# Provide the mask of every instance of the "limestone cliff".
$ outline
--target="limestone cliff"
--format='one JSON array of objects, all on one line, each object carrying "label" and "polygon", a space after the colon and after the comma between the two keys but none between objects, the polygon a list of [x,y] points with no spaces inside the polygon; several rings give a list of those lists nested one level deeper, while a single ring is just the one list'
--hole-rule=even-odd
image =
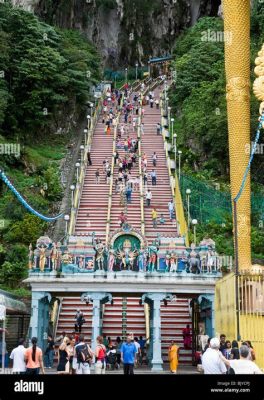
[{"label": "limestone cliff", "polygon": [[170,53],[176,38],[185,28],[195,23],[200,16],[211,15],[217,15],[221,0],[13,0],[14,3],[34,12],[47,22],[63,28],[79,29],[95,44],[102,54],[106,66],[113,68],[124,65],[134,65],[137,60],[141,66],[146,64],[149,56],[159,56],[163,54]]}]

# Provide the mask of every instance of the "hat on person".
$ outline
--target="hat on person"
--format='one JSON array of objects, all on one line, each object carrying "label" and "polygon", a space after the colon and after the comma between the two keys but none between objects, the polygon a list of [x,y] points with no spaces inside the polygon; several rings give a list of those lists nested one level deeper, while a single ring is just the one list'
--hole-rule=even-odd
[{"label": "hat on person", "polygon": [[212,338],[210,341],[210,347],[214,349],[219,349],[220,347],[220,342],[218,338]]}]

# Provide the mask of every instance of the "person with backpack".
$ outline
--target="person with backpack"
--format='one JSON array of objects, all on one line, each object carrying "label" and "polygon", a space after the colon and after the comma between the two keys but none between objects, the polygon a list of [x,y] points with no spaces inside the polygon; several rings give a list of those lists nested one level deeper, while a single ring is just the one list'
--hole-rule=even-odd
[{"label": "person with backpack", "polygon": [[79,338],[79,342],[75,347],[73,359],[75,357],[77,361],[76,366],[76,374],[90,374],[90,363],[92,362],[93,356],[94,355],[90,347],[87,343],[85,343],[84,335],[82,333]]},{"label": "person with backpack", "polygon": [[97,345],[95,351],[95,374],[105,374],[106,368],[106,348],[104,344],[103,343],[103,338],[102,336],[98,336],[97,339]]},{"label": "person with backpack", "polygon": [[81,333],[82,326],[85,322],[85,321],[82,311],[79,309],[78,308],[75,316],[76,321],[75,326],[75,332],[77,332]]}]

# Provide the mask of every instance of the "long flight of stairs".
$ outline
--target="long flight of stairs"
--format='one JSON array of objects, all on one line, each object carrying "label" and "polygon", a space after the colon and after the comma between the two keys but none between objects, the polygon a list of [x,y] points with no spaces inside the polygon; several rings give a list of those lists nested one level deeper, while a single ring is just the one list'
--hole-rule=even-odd
[{"label": "long flight of stairs", "polygon": [[[108,200],[109,192],[109,185],[105,181],[105,176],[103,166],[103,162],[106,158],[111,165],[113,138],[113,134],[107,136],[104,131],[104,125],[102,122],[102,115],[95,129],[91,150],[91,158],[92,164],[91,166],[87,166],[85,176],[80,203],[76,220],[75,230],[75,234],[80,235],[95,232],[97,238],[104,240],[105,238],[105,230],[107,219]],[[100,170],[100,184],[95,184],[95,173],[98,167]]]},{"label": "long flight of stairs", "polygon": [[[112,232],[116,229],[120,227],[119,216],[122,211],[126,213],[128,221],[134,228],[140,229],[141,224],[140,223],[141,219],[140,208],[140,192],[133,190],[132,195],[132,199],[131,204],[129,204],[125,207],[120,204],[120,193],[115,193],[115,190],[113,190],[112,202],[111,213],[111,217],[110,232]],[[132,179],[139,177],[138,158],[137,163],[132,167],[131,171]],[[129,124],[129,132],[128,134],[131,139],[137,138],[137,133],[133,129],[132,124]],[[126,153],[123,148],[117,150],[121,159],[125,157]],[[118,177],[118,173],[119,169],[117,164],[114,170],[114,182]],[[122,143],[127,136],[125,133],[122,138]]]},{"label": "long flight of stairs", "polygon": [[[104,241],[107,216],[109,185],[105,183],[103,175],[103,160],[107,158],[111,164],[113,134],[107,136],[104,131],[104,126],[101,121],[101,117],[95,129],[91,151],[92,166],[86,168],[85,179],[75,226],[75,235],[80,235],[95,232],[96,236]],[[152,192],[153,197],[151,207],[144,206],[146,239],[150,242],[157,238],[157,233],[175,237],[177,230],[174,223],[169,220],[168,203],[171,199],[171,190],[162,136],[156,134],[156,125],[160,120],[160,110],[146,105],[144,119],[144,135],[142,135],[142,152],[146,152],[148,159],[148,172],[152,171],[152,155],[155,150],[158,157],[156,170],[157,174],[157,186],[152,186],[150,178],[148,185]],[[113,304],[104,304],[102,334],[115,340],[117,336],[121,337],[127,333],[132,333],[136,336],[145,336],[145,321],[144,306],[139,303],[140,297],[113,297]],[[187,324],[191,324],[191,318],[189,314],[188,299],[183,299],[177,299],[175,303],[168,302],[167,306],[161,305],[161,329],[162,351],[163,361],[167,361],[168,348],[172,339],[180,346],[180,364],[191,364],[191,350],[184,350],[182,331]],[[84,313],[86,321],[82,329],[86,339],[90,344],[91,338],[92,304],[84,305],[78,297],[65,297],[62,303],[56,335],[58,336],[64,331],[70,334],[74,329],[76,308],[80,308]],[[132,192],[132,203],[127,208],[128,222],[135,228],[140,229],[141,221],[139,192]],[[119,204],[120,195],[113,190],[110,233],[119,227],[118,215],[125,209]],[[157,209],[159,217],[162,212],[167,223],[156,228],[152,227],[151,212],[154,205]],[[98,167],[100,169],[101,181],[100,185],[95,185],[95,172]],[[133,177],[139,176],[138,162],[132,169]],[[161,88],[156,88],[155,93],[155,98],[159,97]],[[132,132],[132,126],[129,133],[130,137],[136,137],[136,132]],[[115,181],[119,170],[115,166],[114,175]],[[121,158],[124,154],[124,150],[118,150]]]},{"label": "long flight of stairs", "polygon": [[[150,207],[147,207],[145,202],[144,212],[145,216],[145,225],[146,237],[150,242],[157,238],[157,233],[161,233],[167,236],[171,236],[175,237],[177,230],[175,223],[171,222],[169,218],[168,204],[172,197],[169,177],[162,135],[157,135],[156,124],[161,120],[160,111],[154,104],[152,109],[149,105],[144,105],[145,112],[143,121],[144,123],[144,134],[142,137],[142,152],[147,154],[148,165],[147,169],[149,174],[155,168],[157,175],[157,186],[152,186],[150,176],[148,179],[148,185],[144,189],[149,189],[152,193],[152,199]],[[154,206],[157,210],[159,218],[162,213],[165,219],[165,224],[163,225],[158,224],[158,228],[153,228],[151,213]],[[152,156],[155,151],[157,155],[157,166],[153,168],[152,161]],[[154,98],[158,100],[161,88],[159,87],[154,90]]]}]

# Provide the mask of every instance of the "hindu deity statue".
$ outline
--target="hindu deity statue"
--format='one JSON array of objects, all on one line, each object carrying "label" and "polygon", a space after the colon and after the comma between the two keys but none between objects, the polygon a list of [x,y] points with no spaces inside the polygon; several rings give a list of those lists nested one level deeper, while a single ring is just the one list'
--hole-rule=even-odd
[{"label": "hindu deity statue", "polygon": [[99,270],[104,270],[104,260],[105,250],[105,246],[100,239],[96,239],[95,242],[94,248],[96,253],[95,255],[95,259],[96,265]]},{"label": "hindu deity statue", "polygon": [[158,247],[157,247],[155,242],[153,242],[148,248],[148,271],[152,272],[156,269],[155,268],[157,269],[157,261]]}]

